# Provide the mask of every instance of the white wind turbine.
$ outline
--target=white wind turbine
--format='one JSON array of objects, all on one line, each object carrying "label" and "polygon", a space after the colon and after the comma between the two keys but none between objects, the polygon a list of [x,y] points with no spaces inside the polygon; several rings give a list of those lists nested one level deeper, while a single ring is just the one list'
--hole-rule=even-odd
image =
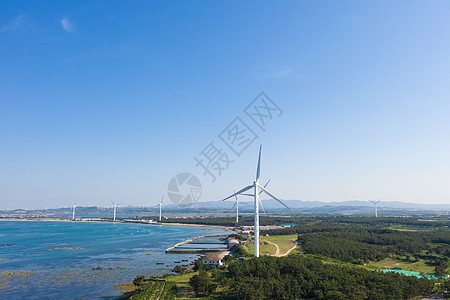
[{"label": "white wind turbine", "polygon": [[116,212],[117,206],[121,204],[121,203],[116,204],[116,203],[111,200],[111,202],[112,202],[114,206],[113,213],[113,222],[116,222]]},{"label": "white wind turbine", "polygon": [[[259,196],[259,204],[260,204],[264,214],[266,214],[261,198]],[[241,195],[253,197],[255,196],[253,194],[249,194],[245,193],[247,194],[243,194]],[[269,183],[271,180],[270,178],[263,187],[266,188]],[[263,191],[261,191],[263,190],[259,191],[259,195],[261,195]]]},{"label": "white wind turbine", "polygon": [[237,224],[235,226],[237,229],[239,217],[239,200],[236,194],[234,195],[235,197],[235,203],[232,207],[231,209],[234,209],[232,208],[236,207],[236,219],[235,223]]},{"label": "white wind turbine", "polygon": [[162,217],[162,212],[163,200],[164,196],[163,195],[159,204],[159,220],[161,223]]},{"label": "white wind turbine", "polygon": [[261,192],[265,193],[267,195],[280,203],[287,208],[290,208],[287,206],[277,198],[273,195],[264,187],[259,184],[260,172],[261,154],[262,146],[261,144],[259,151],[258,162],[257,166],[256,179],[251,185],[245,187],[222,200],[224,201],[231,198],[236,196],[243,193],[253,188],[254,190],[253,196],[254,198],[254,231],[255,239],[254,243],[255,251],[255,257],[259,257],[259,207],[260,201],[259,196]]},{"label": "white wind turbine", "polygon": [[[232,207],[231,209],[234,209],[232,208],[236,207],[236,222],[235,220],[236,226],[235,225],[236,229],[238,224],[239,218],[239,200],[235,191],[234,190],[235,194],[235,203]],[[259,202],[264,213],[265,215],[265,210],[262,203],[261,199],[259,199]],[[249,196],[253,197],[255,195],[251,194],[241,194],[245,196]],[[270,178],[264,186],[264,188],[267,186],[271,179]],[[260,190],[259,195],[263,192],[261,191]],[[243,204],[248,204],[245,202],[243,202]]]},{"label": "white wind turbine", "polygon": [[76,201],[73,205],[72,218],[73,221],[75,221],[75,217],[76,205]]},{"label": "white wind turbine", "polygon": [[370,202],[374,204],[375,217],[377,217],[377,204],[381,201],[383,200],[381,199],[379,200],[367,200]]}]

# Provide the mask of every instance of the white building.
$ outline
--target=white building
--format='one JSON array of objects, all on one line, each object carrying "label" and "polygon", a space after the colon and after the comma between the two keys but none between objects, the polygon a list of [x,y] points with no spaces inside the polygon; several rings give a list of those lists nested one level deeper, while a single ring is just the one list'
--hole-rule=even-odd
[{"label": "white building", "polygon": [[223,264],[221,260],[219,259],[206,259],[202,260],[202,262],[204,265],[211,265],[217,267],[222,266]]}]

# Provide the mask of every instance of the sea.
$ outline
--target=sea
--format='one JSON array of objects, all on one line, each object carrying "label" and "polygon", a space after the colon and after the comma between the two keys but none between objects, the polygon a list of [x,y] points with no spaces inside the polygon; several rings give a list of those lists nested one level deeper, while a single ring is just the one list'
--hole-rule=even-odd
[{"label": "sea", "polygon": [[124,223],[96,222],[32,221],[0,221],[0,299],[116,299],[121,295],[121,291],[138,275],[157,276],[170,272],[177,263],[189,264],[200,256],[192,254],[165,254],[166,249],[194,237],[208,235],[232,233],[221,228]]}]

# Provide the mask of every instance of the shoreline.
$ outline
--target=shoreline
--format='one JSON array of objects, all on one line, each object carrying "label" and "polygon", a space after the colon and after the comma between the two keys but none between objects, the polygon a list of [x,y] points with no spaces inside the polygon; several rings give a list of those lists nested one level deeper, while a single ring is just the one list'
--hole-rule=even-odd
[{"label": "shoreline", "polygon": [[[232,228],[223,226],[212,226],[201,224],[194,224],[172,223],[158,223],[136,222],[132,222],[118,221],[114,222],[111,220],[90,220],[89,218],[85,219],[81,218],[74,221],[70,219],[52,218],[10,218],[0,218],[0,222],[12,222],[16,221],[21,222],[76,222],[80,223],[84,222],[91,223],[103,223],[136,224],[157,225],[176,226],[199,227],[227,230],[231,232]],[[190,241],[201,238],[206,236],[203,233],[202,235],[194,236],[188,238],[187,240],[176,243],[168,249],[172,249],[182,244],[188,243]],[[130,284],[130,281],[121,281],[121,284]],[[163,273],[169,274],[172,270],[167,270]],[[120,295],[115,296],[120,297],[124,294],[119,290]],[[211,253],[204,253],[207,255],[211,255]],[[165,250],[163,255],[167,255]],[[230,234],[225,232],[222,234]],[[222,256],[226,255],[224,253]]]},{"label": "shoreline", "polygon": [[[26,222],[75,222],[98,223],[108,223],[133,224],[156,225],[175,226],[198,227],[202,227],[226,230],[235,232],[233,227],[229,227],[216,225],[194,224],[174,223],[162,223],[134,222],[118,221],[114,222],[109,220],[95,220],[87,218],[85,219],[79,219],[74,221],[70,219],[45,218],[44,218],[0,218],[0,222],[4,221],[5,222],[17,221]],[[165,254],[167,254],[167,251],[175,248],[181,245],[189,243],[189,242],[210,235],[193,236],[187,240],[177,243],[170,247],[165,250]]]},{"label": "shoreline", "polygon": [[229,230],[233,231],[234,227],[215,225],[196,224],[176,223],[154,222],[151,223],[147,222],[138,222],[116,221],[116,222],[108,220],[95,220],[88,218],[84,218],[78,219],[74,221],[70,219],[45,218],[1,218],[0,216],[0,221],[18,221],[31,222],[35,221],[50,222],[80,222],[103,223],[111,223],[134,224],[158,225],[175,226],[180,226],[201,227],[216,228],[220,229]]}]

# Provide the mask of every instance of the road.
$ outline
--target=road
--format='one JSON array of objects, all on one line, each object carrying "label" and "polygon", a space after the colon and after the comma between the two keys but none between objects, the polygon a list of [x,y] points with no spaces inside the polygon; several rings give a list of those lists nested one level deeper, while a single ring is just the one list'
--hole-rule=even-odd
[{"label": "road", "polygon": [[280,250],[278,245],[277,244],[267,240],[263,240],[268,243],[274,245],[276,247],[276,251],[274,255],[272,256],[279,257],[286,256],[297,247],[297,244],[294,240],[294,244],[293,247],[289,249],[286,253],[282,254]]}]

